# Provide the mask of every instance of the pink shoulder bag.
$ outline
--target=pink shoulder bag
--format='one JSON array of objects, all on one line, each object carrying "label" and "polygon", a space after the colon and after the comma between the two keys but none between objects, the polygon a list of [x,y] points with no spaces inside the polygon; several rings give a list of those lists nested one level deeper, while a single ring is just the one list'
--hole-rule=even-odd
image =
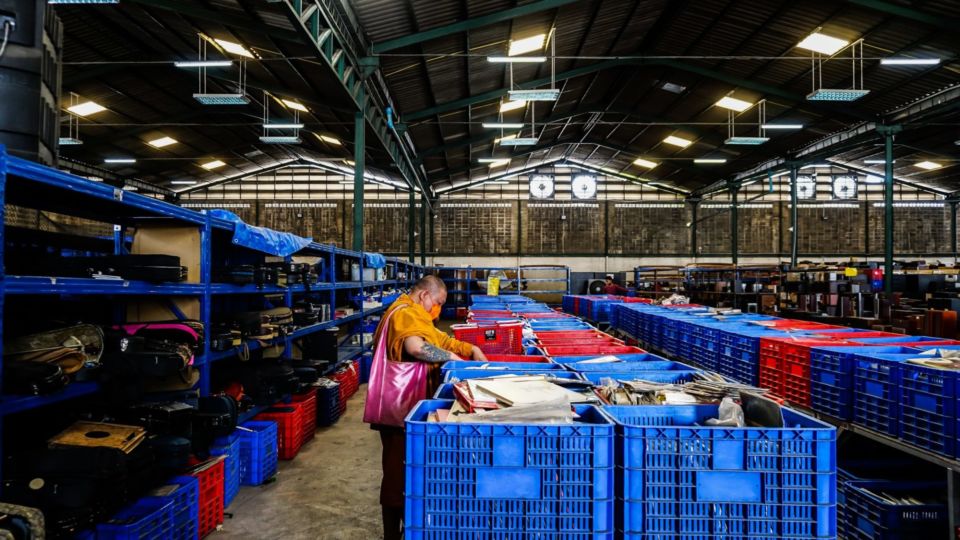
[{"label": "pink shoulder bag", "polygon": [[419,401],[425,398],[428,366],[422,362],[412,362],[392,361],[387,358],[387,343],[389,336],[389,319],[397,310],[388,314],[383,326],[383,335],[379,336],[375,346],[369,379],[363,421],[367,423],[403,427],[405,417]]}]

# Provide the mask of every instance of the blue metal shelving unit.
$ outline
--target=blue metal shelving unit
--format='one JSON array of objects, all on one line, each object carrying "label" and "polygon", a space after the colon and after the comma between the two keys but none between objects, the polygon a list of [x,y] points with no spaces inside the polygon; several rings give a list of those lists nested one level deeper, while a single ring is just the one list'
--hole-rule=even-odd
[{"label": "blue metal shelving unit", "polygon": [[[470,307],[474,293],[470,287],[473,281],[486,279],[491,272],[514,272],[517,277],[500,282],[508,282],[513,290],[529,296],[544,295],[562,295],[569,294],[570,286],[570,272],[569,267],[561,266],[513,266],[509,267],[435,266],[428,269],[439,276],[447,285],[449,295],[464,295],[465,303],[452,303],[448,301],[448,307]],[[539,277],[525,277],[524,272],[563,271],[564,277],[549,278]],[[558,288],[547,290],[521,290],[523,286],[530,283],[558,283]],[[452,272],[452,276],[444,276],[447,272]],[[478,294],[487,294],[485,290]],[[466,277],[455,277],[462,274]]]},{"label": "blue metal shelving unit", "polygon": [[[312,243],[295,255],[317,257],[325,261],[323,273],[315,285],[270,286],[236,285],[214,282],[212,269],[215,231],[233,232],[234,224],[208,215],[101,183],[91,181],[10,155],[0,145],[0,213],[4,212],[5,203],[124,225],[152,220],[198,230],[200,235],[200,274],[195,283],[154,284],[139,281],[58,277],[5,275],[0,270],[0,308],[4,307],[6,295],[49,295],[105,299],[138,297],[153,299],[171,299],[177,297],[195,297],[199,299],[200,319],[206,328],[211,328],[213,298],[220,295],[245,295],[282,296],[284,306],[291,307],[297,295],[318,294],[327,301],[333,315],[337,306],[337,291],[355,290],[359,293],[383,292],[385,287],[408,287],[423,274],[423,267],[397,258],[387,258],[387,279],[373,282],[336,280],[338,264],[346,260],[359,263],[362,279],[364,254],[329,245]],[[58,392],[42,396],[0,395],[0,441],[5,416],[93,394],[100,390],[96,382],[75,382]],[[286,357],[290,356],[292,342],[333,326],[354,325],[362,333],[362,322],[365,317],[381,313],[386,305],[299,329],[272,342],[286,346]],[[205,332],[206,339],[194,362],[201,374],[199,389],[201,395],[210,394],[210,367],[215,362],[238,354],[241,348],[211,353],[209,332]],[[125,253],[125,241],[121,227],[114,226],[114,253]],[[248,342],[249,350],[261,348],[260,342]],[[0,264],[3,256],[4,238],[0,238]],[[182,318],[182,314],[169,303],[172,311]],[[6,224],[6,214],[0,215]]]}]

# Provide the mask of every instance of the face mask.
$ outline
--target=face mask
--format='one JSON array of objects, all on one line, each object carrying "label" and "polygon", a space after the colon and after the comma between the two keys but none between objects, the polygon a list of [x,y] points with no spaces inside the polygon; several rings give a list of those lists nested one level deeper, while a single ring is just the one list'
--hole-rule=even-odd
[{"label": "face mask", "polygon": [[429,312],[429,314],[432,320],[436,320],[439,318],[441,311],[441,306],[438,304],[434,304],[434,305]]}]

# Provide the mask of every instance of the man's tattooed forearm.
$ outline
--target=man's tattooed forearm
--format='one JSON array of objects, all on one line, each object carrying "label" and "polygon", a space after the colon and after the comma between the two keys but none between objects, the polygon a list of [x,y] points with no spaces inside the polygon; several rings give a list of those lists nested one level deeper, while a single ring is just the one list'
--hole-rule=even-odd
[{"label": "man's tattooed forearm", "polygon": [[440,363],[449,360],[450,356],[448,352],[433,345],[425,342],[421,351],[421,360],[432,363]]}]

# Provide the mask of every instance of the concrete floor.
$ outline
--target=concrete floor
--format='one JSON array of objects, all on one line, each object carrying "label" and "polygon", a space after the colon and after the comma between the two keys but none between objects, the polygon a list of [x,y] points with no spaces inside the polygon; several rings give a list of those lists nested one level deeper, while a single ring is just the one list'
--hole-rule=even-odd
[{"label": "concrete floor", "polygon": [[249,539],[369,540],[382,538],[379,492],[381,476],[380,455],[381,447],[378,435],[362,422],[363,405],[366,394],[366,385],[361,385],[360,390],[348,403],[346,413],[335,426],[318,430],[315,439],[307,443],[294,460],[280,462],[276,481],[264,486],[242,487],[238,496],[225,511],[234,517],[227,516],[221,530],[207,537],[216,540]]}]

